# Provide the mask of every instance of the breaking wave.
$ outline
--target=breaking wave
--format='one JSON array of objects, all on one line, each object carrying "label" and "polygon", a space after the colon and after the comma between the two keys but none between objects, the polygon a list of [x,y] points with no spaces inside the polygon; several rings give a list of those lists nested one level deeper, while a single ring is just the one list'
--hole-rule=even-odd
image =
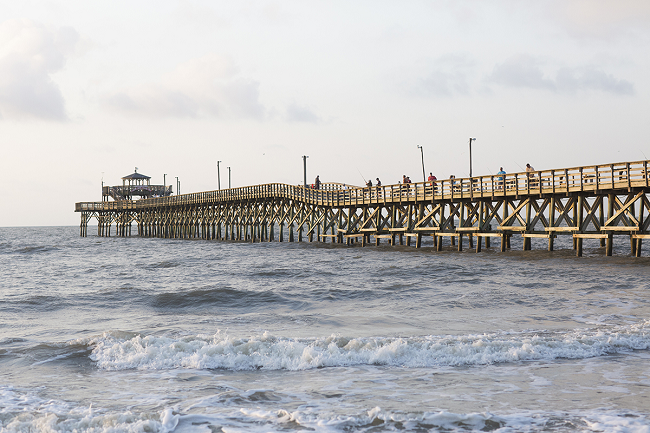
[{"label": "breaking wave", "polygon": [[320,338],[298,338],[276,337],[267,333],[246,338],[236,338],[220,332],[213,336],[201,335],[187,337],[147,336],[138,335],[126,337],[110,333],[82,342],[92,348],[91,358],[99,368],[109,370],[138,369],[156,369],[303,370],[317,368],[362,365],[379,365],[411,368],[445,366],[481,365],[525,361],[565,359],[579,359],[650,349],[650,320],[639,324],[617,327],[604,327],[563,332],[506,332],[459,336],[383,337],[348,338],[338,335]]}]

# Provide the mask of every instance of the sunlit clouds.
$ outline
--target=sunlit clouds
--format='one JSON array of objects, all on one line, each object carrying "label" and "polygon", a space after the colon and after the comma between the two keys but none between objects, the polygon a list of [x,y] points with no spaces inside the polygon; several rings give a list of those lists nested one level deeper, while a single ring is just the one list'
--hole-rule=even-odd
[{"label": "sunlit clouds", "polygon": [[179,65],[171,72],[162,76],[157,83],[146,83],[138,87],[118,90],[102,97],[102,104],[108,109],[128,115],[134,114],[149,117],[171,117],[188,118],[211,117],[221,118],[236,117],[263,119],[266,110],[259,101],[259,82],[240,76],[238,69],[228,57],[209,54],[199,58],[193,59]]},{"label": "sunlit clouds", "polygon": [[39,119],[61,121],[67,119],[64,97],[59,87],[52,78],[52,74],[64,68],[67,58],[74,53],[80,38],[76,31],[69,27],[50,27],[26,19],[0,22],[0,117],[4,119]]}]

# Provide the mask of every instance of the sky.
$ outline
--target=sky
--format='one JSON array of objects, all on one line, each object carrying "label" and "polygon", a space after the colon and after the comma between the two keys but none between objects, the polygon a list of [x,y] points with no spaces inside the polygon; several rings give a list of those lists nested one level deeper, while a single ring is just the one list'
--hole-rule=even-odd
[{"label": "sky", "polygon": [[384,185],[397,183],[405,173],[415,181],[422,181],[420,144],[426,170],[441,178],[469,175],[469,140],[472,136],[473,175],[521,171],[527,162],[538,170],[647,159],[650,122],[650,1],[546,0],[526,2],[512,0],[398,1],[285,0],[231,1],[114,0],[109,2],[20,0],[0,2],[0,173],[6,186],[0,189],[0,227],[78,225],[80,217],[73,209],[76,202],[101,201],[101,184],[120,185],[122,177],[135,171],[152,177],[150,183],[174,185],[179,178],[183,194],[218,189],[216,162],[221,161],[221,186],[227,187],[229,166],[233,187],[270,183],[302,184],[303,155],[307,155],[307,179],[360,185],[379,176]]}]

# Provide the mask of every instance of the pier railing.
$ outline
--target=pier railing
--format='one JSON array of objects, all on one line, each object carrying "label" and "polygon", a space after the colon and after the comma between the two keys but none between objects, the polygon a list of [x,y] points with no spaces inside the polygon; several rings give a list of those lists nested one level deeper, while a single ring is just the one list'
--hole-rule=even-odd
[{"label": "pier railing", "polygon": [[467,199],[550,194],[567,194],[577,192],[599,192],[609,190],[619,190],[650,186],[649,160],[529,172],[438,180],[430,182],[367,187],[350,186],[336,183],[324,183],[319,190],[299,186],[275,183],[155,198],[149,198],[132,201],[76,202],[76,212],[94,211],[140,210],[163,207],[243,201],[277,197],[325,206],[342,206],[417,201]]}]

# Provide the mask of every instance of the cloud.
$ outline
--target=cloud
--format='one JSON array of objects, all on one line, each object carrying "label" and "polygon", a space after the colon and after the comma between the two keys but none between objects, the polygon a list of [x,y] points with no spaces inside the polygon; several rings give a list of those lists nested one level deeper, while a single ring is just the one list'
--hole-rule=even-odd
[{"label": "cloud", "polygon": [[612,75],[604,72],[593,67],[585,67],[577,69],[572,69],[564,68],[559,70],[557,74],[556,83],[558,90],[572,93],[581,90],[597,90],[609,93],[624,95],[633,95],[635,92],[633,83],[622,79],[617,79]]},{"label": "cloud", "polygon": [[543,62],[525,54],[512,57],[501,64],[495,66],[493,71],[487,78],[487,82],[497,84],[505,87],[538,89],[571,94],[580,91],[598,91],[621,95],[631,95],[635,93],[634,86],[630,81],[619,79],[593,66],[586,66],[571,68],[566,67],[558,69],[553,79],[549,74],[545,74],[542,68]]},{"label": "cloud", "polygon": [[470,87],[468,81],[468,77],[475,63],[471,59],[466,56],[460,55],[445,55],[435,60],[433,66],[430,71],[425,77],[420,79],[412,89],[412,93],[422,96],[429,97],[450,97],[456,95],[465,95],[469,93]]},{"label": "cloud", "polygon": [[62,27],[57,29],[49,28],[29,20],[11,20],[0,23],[0,117],[17,119],[32,118],[63,121],[67,119],[64,98],[57,84],[51,79],[51,75],[64,67],[68,57],[74,54],[80,39],[79,34],[71,27]]},{"label": "cloud", "polygon": [[540,66],[540,62],[529,56],[523,55],[519,55],[510,58],[500,65],[495,66],[494,70],[488,79],[490,81],[507,87],[555,90],[555,86],[554,82],[544,77],[544,74]]},{"label": "cloud", "polygon": [[232,117],[262,119],[266,111],[259,101],[259,83],[242,77],[230,58],[210,54],[178,65],[174,71],[162,77],[159,83],[133,88],[125,89],[103,97],[102,102],[112,110],[126,114],[137,114],[149,117],[169,117],[188,118],[211,117]]},{"label": "cloud", "polygon": [[286,113],[286,119],[291,122],[300,122],[317,123],[321,121],[321,118],[308,108],[300,106],[292,102],[287,108]]}]

